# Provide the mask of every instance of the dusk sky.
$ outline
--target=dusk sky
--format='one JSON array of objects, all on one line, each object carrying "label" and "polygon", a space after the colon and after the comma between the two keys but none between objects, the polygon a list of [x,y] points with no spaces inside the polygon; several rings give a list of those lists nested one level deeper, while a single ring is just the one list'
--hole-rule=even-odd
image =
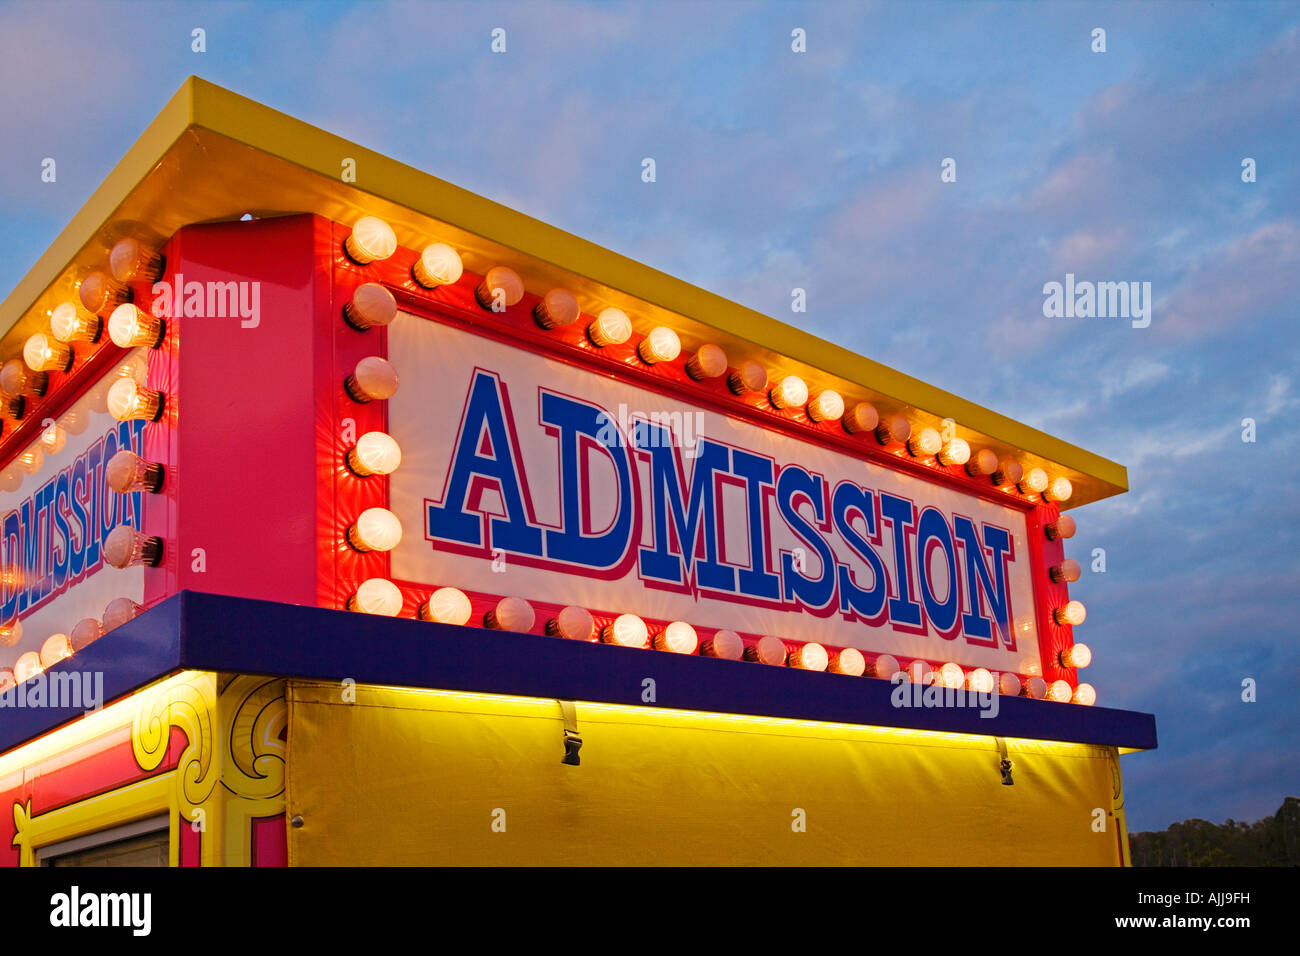
[{"label": "dusk sky", "polygon": [[[1071,592],[1090,609],[1080,635],[1096,654],[1088,675],[1104,705],[1156,714],[1160,749],[1123,758],[1130,831],[1157,829],[1186,818],[1257,820],[1300,791],[1300,626],[1300,468],[1300,344],[1300,4],[655,3],[522,3],[0,3],[0,82],[9,92],[0,122],[0,288],[7,295],[191,73],[779,319],[1126,465],[1131,492],[1075,511],[1079,532],[1066,549],[1086,570]],[[1045,318],[1043,286],[1070,273],[1079,280],[1149,282],[1154,303],[1147,329],[1120,318]],[[807,314],[791,316],[791,288],[807,289]],[[57,159],[57,183],[40,181],[43,158]],[[506,29],[507,53],[491,53],[491,30]],[[1094,548],[1105,549],[1106,573],[1088,572]],[[655,158],[657,182],[641,182],[642,158]],[[206,53],[191,52],[192,29],[206,30]],[[791,52],[793,29],[806,30],[807,53]],[[940,182],[941,162],[956,159],[956,182]],[[1092,52],[1094,28],[1105,29],[1106,52]],[[1242,701],[1243,679],[1256,681],[1256,702]],[[1242,441],[1244,418],[1255,420],[1256,441]],[[1245,158],[1254,159],[1255,182],[1242,182]]]}]

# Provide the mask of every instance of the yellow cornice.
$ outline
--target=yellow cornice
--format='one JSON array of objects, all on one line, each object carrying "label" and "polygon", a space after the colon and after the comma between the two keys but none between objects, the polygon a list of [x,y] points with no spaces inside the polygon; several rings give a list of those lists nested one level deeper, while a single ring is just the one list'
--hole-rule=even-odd
[{"label": "yellow cornice", "polygon": [[[56,303],[74,297],[77,282],[93,268],[102,268],[112,242],[127,232],[143,232],[162,241],[189,223],[237,218],[246,211],[261,216],[309,212],[346,222],[368,213],[388,219],[403,246],[419,248],[433,236],[457,246],[469,269],[479,272],[498,262],[514,267],[532,289],[563,283],[587,303],[620,305],[641,325],[671,324],[688,344],[716,340],[734,357],[754,357],[777,371],[798,371],[817,384],[873,399],[924,424],[953,418],[964,435],[1070,478],[1077,487],[1071,507],[1127,491],[1125,467],[795,328],[195,77],[189,78],[0,307],[0,357],[15,355],[28,335],[41,329]],[[341,181],[343,160],[355,160],[356,183]]]}]

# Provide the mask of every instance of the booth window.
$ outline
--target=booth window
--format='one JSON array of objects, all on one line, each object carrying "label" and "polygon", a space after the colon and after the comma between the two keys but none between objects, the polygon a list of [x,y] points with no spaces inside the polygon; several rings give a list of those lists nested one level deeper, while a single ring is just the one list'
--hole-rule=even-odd
[{"label": "booth window", "polygon": [[41,848],[37,851],[37,862],[40,866],[63,867],[167,867],[169,860],[169,840],[168,817],[162,816],[104,830]]}]

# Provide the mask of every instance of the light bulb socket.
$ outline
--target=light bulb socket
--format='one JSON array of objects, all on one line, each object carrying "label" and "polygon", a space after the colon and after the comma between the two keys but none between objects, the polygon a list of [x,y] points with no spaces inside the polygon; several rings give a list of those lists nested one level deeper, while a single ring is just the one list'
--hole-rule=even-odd
[{"label": "light bulb socket", "polygon": [[463,263],[458,253],[448,245],[441,243],[434,243],[425,247],[412,265],[411,275],[415,282],[427,289],[432,289],[457,282],[463,274]]},{"label": "light bulb socket", "polygon": [[2,396],[0,400],[0,418],[17,422],[22,418],[25,412],[26,400],[24,396]]},{"label": "light bulb socket", "polygon": [[31,336],[25,344],[23,358],[27,365],[33,372],[68,371],[72,368],[75,356],[72,347],[44,333],[38,333]]},{"label": "light bulb socket", "polygon": [[1049,569],[1049,577],[1055,583],[1072,583],[1079,580],[1081,573],[1081,567],[1078,562],[1071,559],[1067,559]]},{"label": "light bulb socket", "polygon": [[353,329],[363,332],[375,327],[387,326],[396,318],[398,310],[396,299],[389,290],[379,283],[369,282],[357,287],[343,310],[344,319]]},{"label": "light bulb socket", "polygon": [[104,560],[112,566],[121,569],[136,565],[151,567],[157,567],[162,561],[164,553],[164,543],[161,537],[144,534],[128,526],[122,525],[112,531],[104,541],[103,550]]},{"label": "light bulb socket", "polygon": [[129,237],[119,240],[110,251],[109,258],[110,270],[114,279],[121,283],[132,282],[156,282],[161,278],[165,268],[165,259],[161,253],[150,249],[138,240]]},{"label": "light bulb socket", "polygon": [[0,391],[6,395],[17,396],[28,394],[42,397],[48,389],[49,375],[45,372],[32,371],[22,358],[14,358],[5,362],[0,368]]},{"label": "light bulb socket", "polygon": [[120,348],[132,348],[141,346],[153,349],[160,347],[165,338],[166,328],[165,319],[145,311],[130,303],[125,303],[115,308],[108,321],[109,338]]},{"label": "light bulb socket", "polygon": [[880,422],[878,410],[871,404],[867,402],[858,402],[847,411],[843,417],[842,422],[844,429],[851,434],[874,431]]},{"label": "light bulb socket", "polygon": [[685,371],[694,381],[701,381],[721,376],[727,369],[727,358],[723,348],[713,344],[704,344],[684,363]]},{"label": "light bulb socket", "polygon": [[999,488],[1003,488],[1019,484],[1024,475],[1023,466],[1011,459],[1004,459],[999,462],[997,467],[990,477],[993,484]]},{"label": "light bulb socket", "polygon": [[975,478],[991,476],[997,469],[998,463],[997,454],[990,449],[985,448],[975,452],[965,466],[966,473]]},{"label": "light bulb socket", "polygon": [[728,386],[732,393],[738,396],[743,396],[752,392],[764,392],[768,389],[769,379],[766,371],[761,364],[752,360],[746,360],[728,375]]},{"label": "light bulb socket", "polygon": [[345,253],[352,262],[362,266],[391,257],[397,250],[397,241],[391,226],[383,220],[372,216],[365,216],[358,220],[344,242],[343,247]]},{"label": "light bulb socket", "polygon": [[95,271],[86,276],[80,284],[79,297],[84,308],[93,314],[102,316],[105,312],[110,312],[119,305],[131,301],[132,295],[130,287],[118,281],[105,272]]},{"label": "light bulb socket", "polygon": [[1074,518],[1068,515],[1060,515],[1057,520],[1046,525],[1043,531],[1049,540],[1067,539],[1073,537],[1077,529],[1077,524]]},{"label": "light bulb socket", "polygon": [[536,324],[543,329],[550,330],[571,324],[579,318],[581,313],[576,299],[571,292],[562,288],[552,288],[534,306],[533,314]]},{"label": "light bulb socket", "polygon": [[110,413],[119,421],[140,420],[155,422],[161,419],[165,403],[165,397],[163,393],[140,385],[132,379],[123,378],[117,381],[110,387],[107,398],[107,402]]},{"label": "light bulb socket", "polygon": [[160,489],[164,479],[165,470],[163,464],[147,461],[126,448],[117,452],[108,462],[105,467],[105,479],[110,488],[120,494],[142,491],[156,494]]},{"label": "light bulb socket", "polygon": [[81,314],[73,302],[65,302],[56,307],[51,318],[51,330],[55,338],[65,343],[82,342],[94,343],[98,341],[101,334],[103,323],[99,316],[94,314],[86,315]]},{"label": "light bulb socket", "polygon": [[896,443],[906,443],[911,433],[911,425],[904,416],[895,414],[888,416],[881,420],[876,429],[876,438],[879,444],[886,446]]},{"label": "light bulb socket", "polygon": [[495,266],[490,268],[475,288],[475,297],[480,307],[487,311],[501,313],[521,301],[525,290],[521,277],[512,269],[502,266]]}]

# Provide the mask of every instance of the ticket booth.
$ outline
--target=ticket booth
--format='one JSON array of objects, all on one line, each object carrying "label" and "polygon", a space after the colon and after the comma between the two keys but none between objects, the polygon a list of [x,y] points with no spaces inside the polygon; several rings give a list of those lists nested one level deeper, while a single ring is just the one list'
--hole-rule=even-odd
[{"label": "ticket booth", "polygon": [[1126,470],[1115,463],[200,80],[189,79],[2,306],[0,484],[0,853],[9,865],[1049,864],[1115,866],[1128,863],[1119,755],[1156,746],[1152,715],[1108,708],[1085,667],[1119,635],[1088,635],[1085,607],[1068,593],[1081,568],[1069,555],[1075,509],[1127,490]]}]

